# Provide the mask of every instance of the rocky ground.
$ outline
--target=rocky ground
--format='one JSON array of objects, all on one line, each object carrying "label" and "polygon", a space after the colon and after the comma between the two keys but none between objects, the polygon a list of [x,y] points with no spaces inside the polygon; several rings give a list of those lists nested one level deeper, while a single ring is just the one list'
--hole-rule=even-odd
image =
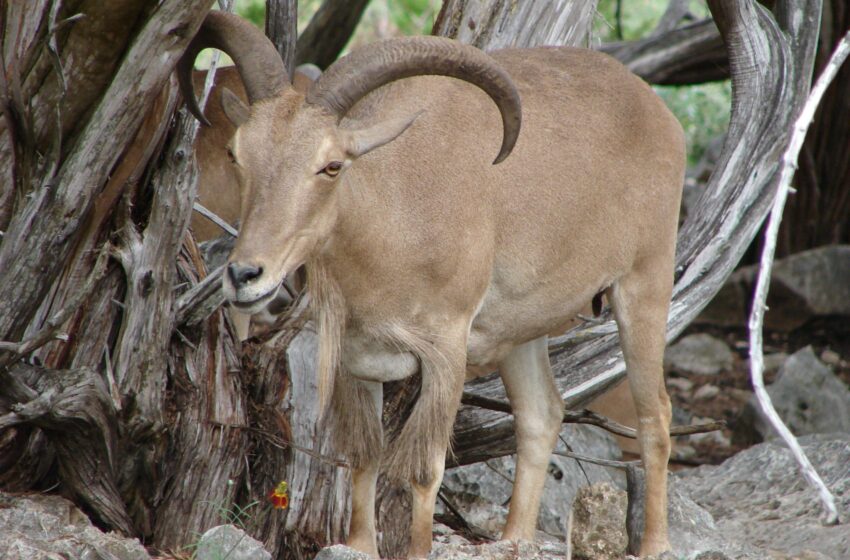
[{"label": "rocky ground", "polygon": [[[850,560],[850,270],[850,247],[837,247],[800,254],[776,266],[765,343],[768,391],[782,417],[800,438],[805,450],[839,502],[840,525],[826,527],[816,492],[802,479],[789,453],[761,418],[750,389],[745,300],[754,274],[750,268],[737,272],[702,316],[666,353],[667,388],[674,404],[674,423],[682,424],[712,419],[727,420],[726,430],[677,439],[671,466],[669,523],[674,553],[664,557],[696,559]],[[506,515],[514,468],[512,456],[447,471],[443,493],[451,506],[438,502],[432,559],[483,559],[626,558],[624,475],[619,470],[576,461],[556,454],[551,459],[536,543],[494,542]],[[0,558],[28,559],[83,558],[114,560],[150,560],[150,556],[138,541],[100,532],[69,502],[56,496],[14,496],[0,493]],[[200,560],[266,560],[272,557],[255,541],[233,526],[212,528],[198,543],[195,557]],[[619,449],[611,436],[595,427],[566,425],[558,449],[605,459],[621,459]],[[341,545],[323,550],[317,558],[325,560],[358,560],[365,557]]]}]

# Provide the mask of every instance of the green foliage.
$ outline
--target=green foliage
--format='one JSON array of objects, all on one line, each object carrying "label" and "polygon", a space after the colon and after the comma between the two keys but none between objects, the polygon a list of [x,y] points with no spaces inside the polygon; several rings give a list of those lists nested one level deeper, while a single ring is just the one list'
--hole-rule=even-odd
[{"label": "green foliage", "polygon": [[[653,29],[664,12],[670,0],[621,0],[621,10],[622,32],[624,40],[634,40],[643,37]],[[618,40],[616,32],[616,12],[617,0],[599,0],[597,10],[598,16],[594,24],[594,36],[605,42]],[[709,13],[705,0],[690,0],[690,12],[698,18],[706,17]]]},{"label": "green foliage", "polygon": [[688,163],[690,167],[697,163],[713,139],[727,130],[731,108],[731,83],[727,80],[720,82],[680,87],[670,86],[662,87],[658,85],[654,88],[682,124],[688,145]]},{"label": "green foliage", "polygon": [[264,29],[265,13],[265,0],[236,0],[234,10],[237,14],[253,23],[259,27]]},{"label": "green foliage", "polygon": [[439,9],[440,2],[435,2],[432,0],[396,0],[387,2],[391,19],[402,35],[412,35],[429,34],[433,26],[434,20]]},{"label": "green foliage", "polygon": [[[413,35],[430,33],[435,17],[441,6],[441,0],[373,0],[368,7],[364,20],[368,27],[380,27],[386,29],[389,34]],[[265,0],[236,0],[235,7],[235,12],[260,27],[264,27],[265,9]],[[298,25],[299,31],[303,30],[308,24],[311,17],[317,11],[321,4],[321,0],[298,0]],[[367,29],[366,34],[371,36],[374,32]]]}]

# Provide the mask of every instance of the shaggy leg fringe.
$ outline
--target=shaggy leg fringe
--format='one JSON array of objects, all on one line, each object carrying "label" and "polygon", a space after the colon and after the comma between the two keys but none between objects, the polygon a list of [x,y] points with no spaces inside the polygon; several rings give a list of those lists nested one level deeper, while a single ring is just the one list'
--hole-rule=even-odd
[{"label": "shaggy leg fringe", "polygon": [[348,458],[353,469],[360,469],[375,463],[376,458],[381,456],[382,444],[382,431],[380,415],[376,412],[371,394],[362,384],[344,371],[340,371],[335,377],[333,388],[329,418],[332,430],[336,450]]},{"label": "shaggy leg fringe", "polygon": [[448,358],[443,354],[436,351],[430,343],[416,344],[422,370],[422,385],[419,397],[398,436],[386,446],[384,457],[384,468],[391,479],[402,482],[411,481],[421,485],[428,485],[435,477],[434,466],[436,456],[444,455],[449,447],[454,419],[459,405],[464,379],[460,362]]}]

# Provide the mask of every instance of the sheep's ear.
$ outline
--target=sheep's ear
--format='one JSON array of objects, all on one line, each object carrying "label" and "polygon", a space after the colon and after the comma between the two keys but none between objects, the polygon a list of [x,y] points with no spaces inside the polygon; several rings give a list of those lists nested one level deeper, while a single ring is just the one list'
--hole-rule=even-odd
[{"label": "sheep's ear", "polygon": [[238,127],[248,120],[250,113],[250,109],[239,97],[226,87],[223,87],[221,93],[221,103],[225,114],[234,126]]},{"label": "sheep's ear", "polygon": [[349,131],[346,141],[346,149],[349,156],[355,158],[363,155],[394,140],[410,127],[416,119],[422,112],[420,111],[411,116],[386,120],[367,128],[353,131]]}]

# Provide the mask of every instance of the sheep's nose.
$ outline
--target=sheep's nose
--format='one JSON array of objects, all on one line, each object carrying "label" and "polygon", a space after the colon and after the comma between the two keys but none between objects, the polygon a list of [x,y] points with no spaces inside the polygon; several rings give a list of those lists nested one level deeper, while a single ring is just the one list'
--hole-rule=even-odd
[{"label": "sheep's nose", "polygon": [[262,267],[232,262],[227,265],[227,272],[230,279],[235,288],[239,288],[244,286],[262,275],[263,271]]}]

